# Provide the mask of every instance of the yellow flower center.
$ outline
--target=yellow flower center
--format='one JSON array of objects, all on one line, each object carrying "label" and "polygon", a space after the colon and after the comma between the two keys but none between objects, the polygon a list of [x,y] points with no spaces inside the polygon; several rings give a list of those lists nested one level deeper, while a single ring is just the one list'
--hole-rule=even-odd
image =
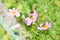
[{"label": "yellow flower center", "polygon": [[44,26],[42,27],[46,29],[48,27],[46,25],[42,25]]},{"label": "yellow flower center", "polygon": [[34,20],[34,16],[30,16],[32,17],[29,19]]},{"label": "yellow flower center", "polygon": [[13,10],[12,14],[16,14],[15,10],[14,12]]}]

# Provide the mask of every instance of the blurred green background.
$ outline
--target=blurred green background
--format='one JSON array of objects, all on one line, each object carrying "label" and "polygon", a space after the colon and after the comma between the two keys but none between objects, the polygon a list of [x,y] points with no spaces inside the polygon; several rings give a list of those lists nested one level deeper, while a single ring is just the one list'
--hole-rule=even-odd
[{"label": "blurred green background", "polygon": [[[28,27],[23,23],[22,24],[27,31],[32,35],[32,40],[60,40],[60,0],[2,0],[2,1],[6,6],[8,9],[13,8],[18,8],[22,15],[23,13],[27,18],[28,15],[32,10],[34,4],[36,4],[36,11],[37,9],[39,16],[38,14],[38,18],[34,25],[32,25]],[[0,25],[0,40],[13,40],[13,37],[8,34],[5,30],[6,29],[2,29],[4,28]],[[41,23],[46,23],[44,22],[48,21],[52,22],[52,24],[51,28],[46,31],[41,31],[37,29],[37,28],[40,22]],[[25,40],[30,40],[27,36],[27,39]],[[19,21],[19,18],[18,19]]]}]

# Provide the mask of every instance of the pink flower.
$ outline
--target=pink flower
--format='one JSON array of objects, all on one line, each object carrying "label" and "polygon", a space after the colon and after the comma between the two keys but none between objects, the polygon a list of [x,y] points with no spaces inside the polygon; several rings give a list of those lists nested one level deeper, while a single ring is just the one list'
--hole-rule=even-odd
[{"label": "pink flower", "polygon": [[38,28],[40,30],[46,30],[51,27],[51,23],[47,22],[44,24],[40,24]]},{"label": "pink flower", "polygon": [[9,13],[8,11],[7,15],[13,17],[14,16],[19,17],[20,15],[18,9],[12,8],[14,9],[9,9]]},{"label": "pink flower", "polygon": [[27,26],[31,25],[33,22],[33,25],[36,20],[38,15],[38,14],[36,10],[33,10],[35,11],[31,14],[29,15],[31,16],[25,19],[25,24],[26,22]]},{"label": "pink flower", "polygon": [[25,22],[27,26],[31,25],[32,21],[29,17],[25,19]]},{"label": "pink flower", "polygon": [[33,21],[33,25],[36,20],[38,15],[38,13],[35,9],[33,15],[34,19],[31,21]]}]

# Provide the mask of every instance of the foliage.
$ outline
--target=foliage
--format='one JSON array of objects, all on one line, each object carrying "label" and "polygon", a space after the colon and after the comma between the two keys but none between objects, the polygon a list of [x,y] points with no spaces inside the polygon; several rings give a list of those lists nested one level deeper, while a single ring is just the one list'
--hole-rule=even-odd
[{"label": "foliage", "polygon": [[[8,9],[13,8],[18,8],[21,13],[22,14],[23,14],[27,17],[33,9],[33,5],[36,4],[36,11],[37,9],[39,16],[38,14],[38,18],[36,22],[35,23],[35,24],[30,25],[32,26],[26,26],[26,24],[22,22],[21,23],[26,30],[32,35],[32,39],[31,40],[56,40],[60,40],[60,4],[59,6],[60,2],[59,0],[3,0],[3,2],[6,6]],[[53,23],[52,24],[51,28],[45,31],[41,31],[37,29],[38,25],[41,23],[45,23],[45,21],[49,21]],[[22,17],[21,20],[19,19],[21,18],[16,19],[19,21],[20,20],[21,21],[22,21]],[[31,38],[27,37],[27,40],[30,40],[30,39]],[[0,28],[1,31],[4,29]],[[0,35],[2,34],[0,31]],[[1,38],[2,37],[0,37],[0,38]]]}]

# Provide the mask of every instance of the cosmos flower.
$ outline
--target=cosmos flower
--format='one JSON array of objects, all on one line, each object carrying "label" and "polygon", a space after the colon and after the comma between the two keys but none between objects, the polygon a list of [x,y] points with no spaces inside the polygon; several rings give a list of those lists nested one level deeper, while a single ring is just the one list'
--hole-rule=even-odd
[{"label": "cosmos flower", "polygon": [[25,18],[25,22],[27,26],[31,25],[33,23],[34,24],[37,18],[38,14],[36,10],[34,10],[34,11],[31,15],[30,13],[30,17]]},{"label": "cosmos flower", "polygon": [[25,22],[27,26],[31,25],[32,21],[29,17],[25,19]]},{"label": "cosmos flower", "polygon": [[46,30],[51,27],[51,23],[47,22],[44,24],[40,24],[38,28],[40,30]]},{"label": "cosmos flower", "polygon": [[20,15],[18,9],[12,8],[14,9],[9,9],[9,11],[7,15],[13,17],[14,16],[19,17]]}]

